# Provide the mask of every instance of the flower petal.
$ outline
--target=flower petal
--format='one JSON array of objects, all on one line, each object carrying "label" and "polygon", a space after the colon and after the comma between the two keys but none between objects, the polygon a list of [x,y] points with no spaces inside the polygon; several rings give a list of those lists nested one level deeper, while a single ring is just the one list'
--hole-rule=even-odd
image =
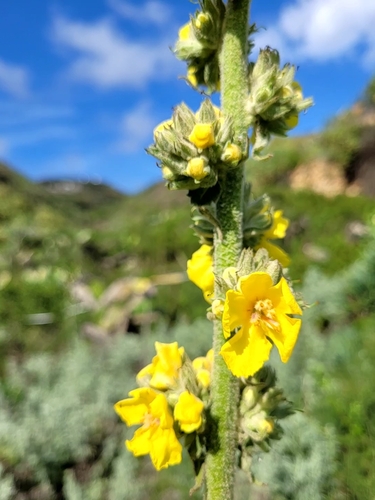
[{"label": "flower petal", "polygon": [[285,363],[288,361],[292,353],[297,340],[301,325],[301,320],[299,319],[291,318],[283,314],[278,314],[277,317],[281,328],[281,332],[277,332],[273,330],[269,330],[269,334],[268,332],[267,335],[273,341],[277,348],[279,352],[281,360]]},{"label": "flower petal", "polygon": [[197,251],[193,253],[192,258],[187,263],[187,274],[190,280],[202,290],[205,298],[208,302],[212,302],[212,297],[214,290],[214,277],[213,268],[212,247],[204,244]]},{"label": "flower petal", "polygon": [[127,449],[132,452],[134,456],[138,457],[150,453],[151,445],[151,428],[140,427],[142,428],[137,429],[132,439],[125,442]]},{"label": "flower petal", "polygon": [[264,234],[265,238],[270,239],[281,239],[285,237],[286,231],[289,226],[289,220],[283,217],[283,210],[276,210],[273,215],[273,223],[271,227]]},{"label": "flower petal", "polygon": [[221,349],[221,354],[230,371],[237,377],[247,377],[256,373],[269,358],[270,352],[272,348],[272,344],[267,340],[262,329],[252,324],[249,330],[243,328],[238,332],[229,340],[225,343]]},{"label": "flower petal", "polygon": [[252,309],[255,302],[262,299],[266,298],[269,290],[273,285],[271,276],[267,273],[263,272],[256,272],[246,276],[239,279],[239,285],[243,295],[246,297],[248,304],[248,309]]},{"label": "flower petal", "polygon": [[247,301],[243,294],[239,292],[232,290],[227,290],[226,297],[222,319],[223,328],[224,332],[224,337],[227,338],[230,336],[231,331],[240,326],[244,325],[248,320],[247,309]]},{"label": "flower petal", "polygon": [[166,396],[162,393],[157,395],[157,396],[152,402],[149,407],[150,414],[158,420],[160,428],[165,429],[173,427],[173,418],[170,410],[168,404]]},{"label": "flower petal", "polygon": [[150,456],[153,464],[157,471],[169,466],[179,464],[182,459],[182,447],[177,438],[173,429],[162,429],[158,426],[153,433],[150,442]]},{"label": "flower petal", "polygon": [[159,394],[150,388],[140,388],[129,392],[130,398],[119,401],[114,406],[115,411],[126,424],[130,426],[142,423],[144,415],[148,412],[149,405]]},{"label": "flower petal", "polygon": [[177,403],[174,409],[174,418],[179,421],[181,430],[186,433],[190,433],[197,429],[201,426],[202,422],[202,414],[204,406],[203,402],[197,397],[193,394],[192,394],[187,391],[183,391],[180,395]]},{"label": "flower petal", "polygon": [[286,279],[285,278],[281,278],[280,282],[273,288],[281,290],[284,299],[287,305],[288,309],[287,311],[284,311],[288,314],[293,314],[302,315],[302,311],[290,289]]},{"label": "flower petal", "polygon": [[263,248],[267,250],[270,257],[270,258],[278,260],[280,264],[284,267],[289,267],[290,263],[290,259],[287,253],[278,246],[270,242],[264,237],[260,240],[260,242],[258,248]]},{"label": "flower petal", "polygon": [[183,348],[179,348],[177,342],[171,343],[165,343],[155,342],[155,347],[157,354],[153,360],[154,370],[153,375],[150,381],[150,385],[156,389],[165,390],[174,386],[175,386],[178,376],[178,371],[182,365],[182,356],[184,352]]}]

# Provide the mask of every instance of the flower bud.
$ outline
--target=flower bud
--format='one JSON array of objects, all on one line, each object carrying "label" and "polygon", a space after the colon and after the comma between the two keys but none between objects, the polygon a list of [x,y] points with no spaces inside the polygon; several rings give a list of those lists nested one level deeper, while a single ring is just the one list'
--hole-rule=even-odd
[{"label": "flower bud", "polygon": [[209,20],[209,16],[206,14],[200,11],[195,21],[195,26],[197,29],[201,29],[203,25],[207,23]]},{"label": "flower bud", "polygon": [[169,181],[174,179],[175,175],[171,169],[165,166],[162,166],[161,171],[162,169],[162,174],[164,179]]},{"label": "flower bud", "polygon": [[192,142],[197,148],[201,149],[205,149],[211,146],[215,143],[214,133],[212,124],[206,123],[197,123],[194,127],[189,137],[190,142]]},{"label": "flower bud", "polygon": [[258,400],[259,394],[259,393],[258,389],[254,386],[246,386],[242,393],[241,402],[241,413],[244,413],[254,408]]},{"label": "flower bud", "polygon": [[210,168],[207,164],[208,162],[206,158],[200,157],[191,159],[188,163],[185,175],[189,176],[193,178],[198,182],[210,174]]},{"label": "flower bud", "polygon": [[224,162],[229,163],[235,166],[239,163],[242,157],[242,153],[241,149],[238,145],[234,144],[229,144],[224,150],[223,155],[222,153],[221,160]]},{"label": "flower bud", "polygon": [[297,126],[299,121],[299,117],[298,113],[294,112],[289,113],[291,114],[286,115],[285,120],[285,124],[288,129],[292,129],[296,127]]},{"label": "flower bud", "polygon": [[224,310],[224,303],[223,301],[219,299],[215,299],[212,303],[212,312],[216,318],[221,318],[222,315]]}]

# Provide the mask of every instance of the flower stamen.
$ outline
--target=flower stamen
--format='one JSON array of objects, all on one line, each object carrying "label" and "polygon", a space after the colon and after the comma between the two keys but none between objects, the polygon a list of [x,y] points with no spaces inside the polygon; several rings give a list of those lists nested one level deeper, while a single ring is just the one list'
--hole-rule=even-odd
[{"label": "flower stamen", "polygon": [[152,415],[152,414],[148,412],[148,413],[145,414],[143,418],[143,425],[145,429],[147,429],[151,427],[158,426],[160,425],[160,420]]},{"label": "flower stamen", "polygon": [[269,299],[263,299],[256,302],[253,308],[250,318],[250,322],[259,326],[266,331],[269,329],[279,332],[280,330],[280,325],[277,319],[274,307],[272,301]]}]

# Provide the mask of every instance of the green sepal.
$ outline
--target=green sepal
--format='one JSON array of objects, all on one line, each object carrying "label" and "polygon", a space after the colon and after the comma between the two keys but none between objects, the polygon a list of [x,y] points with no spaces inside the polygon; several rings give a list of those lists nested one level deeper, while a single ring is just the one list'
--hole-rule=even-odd
[{"label": "green sepal", "polygon": [[200,123],[212,123],[216,121],[217,119],[213,106],[210,100],[209,99],[205,99],[201,105],[197,113],[197,122]]},{"label": "green sepal", "polygon": [[181,104],[177,106],[174,110],[172,118],[174,127],[176,131],[186,137],[190,134],[196,122],[194,114],[190,109],[185,103],[181,103]]}]

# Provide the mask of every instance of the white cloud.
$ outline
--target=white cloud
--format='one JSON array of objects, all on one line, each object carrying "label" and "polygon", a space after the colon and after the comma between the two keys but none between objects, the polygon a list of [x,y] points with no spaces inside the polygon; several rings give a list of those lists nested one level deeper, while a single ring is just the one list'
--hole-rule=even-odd
[{"label": "white cloud", "polygon": [[0,60],[0,88],[10,94],[16,97],[26,97],[29,93],[29,74],[26,68],[16,65],[4,62],[3,60]]},{"label": "white cloud", "polygon": [[132,21],[140,23],[148,23],[161,26],[166,24],[171,19],[171,9],[165,4],[156,0],[150,0],[142,5],[136,5],[132,3],[121,0],[107,0],[110,7],[121,16]]},{"label": "white cloud", "polygon": [[36,127],[6,134],[4,134],[5,145],[8,149],[12,149],[20,147],[31,146],[51,140],[66,140],[75,136],[73,129],[67,126],[59,125],[50,125],[46,126]]},{"label": "white cloud", "polygon": [[116,150],[125,153],[133,153],[139,151],[149,145],[152,141],[152,132],[159,120],[152,114],[150,102],[141,102],[129,112],[124,115],[121,121],[121,138],[116,145]]},{"label": "white cloud", "polygon": [[[257,46],[268,44],[277,48],[281,47],[288,57],[295,57],[300,60],[307,59],[318,61],[327,61],[335,58],[353,54],[360,47],[362,62],[375,63],[375,2],[371,0],[320,0],[297,0],[282,8],[277,24],[266,32],[261,32],[257,39]],[[276,42],[277,46],[272,43]]]},{"label": "white cloud", "polygon": [[30,102],[30,99],[26,102],[18,100],[2,99],[4,100],[0,100],[0,130],[3,129],[9,130],[10,127],[15,127],[19,130],[21,126],[32,124],[34,128],[40,124],[49,124],[64,121],[74,116],[75,110],[70,106],[59,104],[51,104],[44,102]]},{"label": "white cloud", "polygon": [[176,62],[168,46],[168,40],[154,40],[150,42],[138,42],[125,38],[109,20],[101,20],[95,23],[88,23],[72,21],[58,16],[53,24],[52,37],[60,46],[72,49],[78,55],[67,71],[69,76],[76,80],[93,84],[100,88],[110,88],[127,86],[134,88],[141,87],[153,80],[165,79],[175,71]]}]

